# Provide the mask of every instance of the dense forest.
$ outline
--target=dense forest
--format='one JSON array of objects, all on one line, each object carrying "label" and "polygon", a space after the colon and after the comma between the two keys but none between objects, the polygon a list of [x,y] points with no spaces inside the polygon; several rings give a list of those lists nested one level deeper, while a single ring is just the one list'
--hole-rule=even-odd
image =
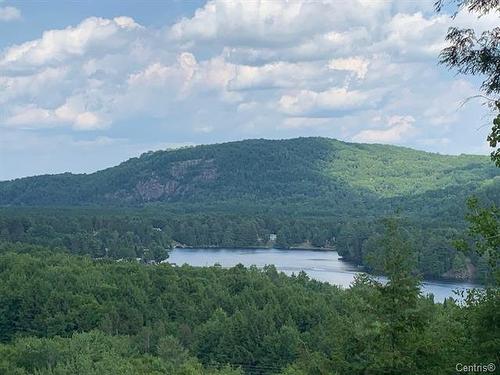
[{"label": "dense forest", "polygon": [[344,289],[309,279],[305,273],[289,277],[277,272],[273,265],[262,269],[237,266],[228,270],[217,266],[201,268],[165,264],[149,265],[131,261],[116,261],[71,255],[59,250],[32,245],[1,245],[0,250],[0,374],[90,375],[105,374],[274,374],[293,375],[316,374],[440,374],[455,373],[457,363],[498,363],[499,330],[498,319],[498,296],[494,290],[469,294],[464,304],[457,304],[450,299],[443,304],[434,303],[432,297],[420,297],[418,278],[411,273],[408,241],[389,227],[384,247],[384,270],[390,281],[384,285],[367,276],[359,276],[350,289]]},{"label": "dense forest", "polygon": [[[314,248],[335,249],[347,259],[365,266],[368,271],[381,272],[377,259],[382,256],[376,242],[381,232],[381,220],[348,220],[332,216],[313,216],[255,213],[238,214],[226,212],[194,213],[183,213],[152,208],[133,209],[59,208],[16,208],[0,208],[0,244],[23,243],[58,248],[75,255],[89,255],[94,258],[125,259],[137,259],[145,263],[158,262],[168,258],[168,253],[173,246],[208,247],[237,247]],[[485,259],[470,252],[457,251],[453,242],[462,236],[465,225],[457,226],[445,225],[436,221],[424,222],[407,220],[401,221],[414,243],[415,268],[422,276],[430,278],[449,278],[485,280],[490,275],[489,267]],[[270,241],[270,234],[276,234],[276,241]]]},{"label": "dense forest", "polygon": [[[462,190],[453,185],[415,195],[393,195],[384,192],[374,199],[373,192],[349,203],[339,200],[343,209],[325,203],[321,197],[296,196],[287,200],[232,197],[224,201],[206,199],[123,205],[78,205],[71,207],[34,207],[10,204],[0,210],[0,374],[86,375],[119,374],[227,375],[278,374],[284,375],[329,374],[456,374],[458,364],[478,363],[485,366],[497,363],[500,332],[498,289],[475,290],[464,296],[464,303],[449,299],[440,304],[420,294],[420,277],[472,277],[490,283],[498,279],[495,261],[473,247],[496,249],[498,213],[481,208],[498,202],[498,177],[462,185]],[[162,263],[172,246],[263,247],[303,247],[334,248],[347,258],[365,265],[367,270],[387,275],[387,284],[362,273],[348,290],[310,279],[304,272],[290,277],[278,272],[273,266],[223,269],[219,266],[200,268]],[[473,192],[478,196],[468,207],[456,204]],[[397,226],[380,217],[398,211]],[[485,224],[490,234],[483,244],[473,237],[483,233]],[[496,175],[484,166],[485,173]]]},{"label": "dense forest", "polygon": [[[391,146],[347,143],[325,138],[300,138],[280,141],[252,140],[147,153],[109,169],[87,175],[68,174],[32,177],[0,183],[0,242],[25,243],[64,248],[73,253],[117,259],[141,258],[144,262],[165,260],[169,248],[176,245],[198,247],[306,247],[335,248],[342,256],[378,272],[377,249],[373,244],[379,231],[381,217],[399,212],[406,217],[404,225],[412,234],[417,261],[415,267],[424,277],[442,277],[483,280],[489,274],[485,260],[468,253],[457,252],[453,243],[465,229],[466,199],[474,194],[483,205],[500,204],[500,177],[497,169],[483,156],[447,156]],[[277,234],[276,242],[269,242],[270,234]]]},{"label": "dense forest", "polygon": [[[495,113],[488,137],[493,164],[481,156],[444,156],[399,147],[346,143],[324,138],[302,138],[283,141],[253,140],[147,153],[109,169],[86,175],[63,174],[32,177],[0,182],[0,375],[113,375],[117,374],[226,375],[434,375],[464,373],[498,373],[500,361],[500,177],[500,141],[500,78],[499,27],[477,33],[462,26],[449,28],[439,62],[465,75],[482,76],[481,96]],[[346,258],[365,266],[366,273],[358,273],[349,289],[310,279],[304,271],[287,276],[271,265],[261,268],[238,265],[232,268],[179,266],[168,262],[169,250],[176,246],[313,248],[335,249]],[[485,284],[437,304],[432,295],[421,294],[422,277],[477,278]],[[437,13],[450,8],[479,17],[500,10],[498,0],[437,0],[435,6]]]},{"label": "dense forest", "polygon": [[283,140],[250,140],[184,148],[175,150],[150,152],[114,167],[90,174],[66,174],[29,177],[0,183],[0,205],[66,206],[103,204],[118,206],[131,206],[162,202],[180,202],[194,205],[230,202],[254,203],[279,207],[282,203],[319,207],[349,215],[369,212],[374,214],[397,207],[419,212],[423,207],[413,207],[418,203],[427,202],[424,210],[431,210],[438,201],[442,204],[441,210],[450,209],[446,202],[440,202],[445,197],[455,202],[473,192],[488,194],[492,190],[497,192],[500,184],[498,171],[485,156],[447,156],[393,146],[349,143],[318,137]]}]

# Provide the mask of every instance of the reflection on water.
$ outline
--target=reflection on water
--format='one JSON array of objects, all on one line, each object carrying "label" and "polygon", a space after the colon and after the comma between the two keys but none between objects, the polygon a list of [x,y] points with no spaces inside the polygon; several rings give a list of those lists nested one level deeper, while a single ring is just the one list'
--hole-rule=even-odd
[{"label": "reflection on water", "polygon": [[[174,249],[170,254],[168,262],[179,265],[186,264],[194,266],[212,266],[217,263],[224,267],[231,267],[241,263],[246,266],[254,265],[260,267],[273,264],[278,270],[290,275],[293,273],[297,274],[303,270],[312,278],[348,288],[355,276],[360,271],[358,267],[347,262],[339,260],[339,254],[335,251],[293,250],[263,249]],[[460,299],[453,291],[458,290],[466,290],[476,286],[466,282],[428,281],[423,281],[422,290],[424,294],[433,294],[435,301],[441,302],[448,297]]]}]

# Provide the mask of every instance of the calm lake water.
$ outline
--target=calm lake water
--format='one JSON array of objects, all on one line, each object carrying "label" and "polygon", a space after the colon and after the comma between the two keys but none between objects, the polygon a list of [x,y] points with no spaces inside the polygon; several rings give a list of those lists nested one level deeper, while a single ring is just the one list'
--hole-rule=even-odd
[{"label": "calm lake water", "polygon": [[[289,275],[293,273],[298,274],[303,269],[311,278],[348,288],[355,276],[360,270],[355,266],[347,262],[339,260],[339,254],[335,251],[293,250],[263,249],[182,249],[178,248],[170,252],[169,263],[174,263],[178,265],[188,264],[194,266],[212,266],[217,263],[224,267],[231,267],[240,263],[246,266],[254,265],[260,267],[273,264],[279,270]],[[478,285],[465,282],[431,281],[423,281],[422,290],[424,294],[433,293],[435,301],[442,302],[445,298],[450,297],[461,300],[453,291],[470,289]]]}]

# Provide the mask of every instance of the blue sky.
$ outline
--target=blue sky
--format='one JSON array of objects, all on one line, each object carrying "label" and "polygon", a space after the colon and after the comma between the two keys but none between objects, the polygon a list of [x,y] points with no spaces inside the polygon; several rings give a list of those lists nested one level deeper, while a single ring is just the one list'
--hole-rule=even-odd
[{"label": "blue sky", "polygon": [[444,43],[445,32],[451,24],[484,30],[498,24],[495,15],[477,18],[462,12],[453,20],[447,14],[435,15],[432,6],[433,1],[319,0],[308,2],[268,0],[202,1],[21,1],[0,0],[0,180],[45,173],[90,172],[110,166],[146,151],[198,144],[253,138],[288,138],[300,136],[326,136],[352,142],[386,143],[443,153],[488,153],[485,138],[489,128],[489,114],[479,100],[464,101],[477,93],[480,81],[456,75],[437,63],[437,56]]}]

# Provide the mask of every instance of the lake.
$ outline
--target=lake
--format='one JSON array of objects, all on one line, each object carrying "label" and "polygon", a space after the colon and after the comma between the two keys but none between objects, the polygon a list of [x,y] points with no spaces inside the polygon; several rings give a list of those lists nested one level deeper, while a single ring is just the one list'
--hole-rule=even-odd
[{"label": "lake", "polygon": [[[178,248],[171,251],[168,262],[179,265],[188,264],[194,266],[212,266],[217,263],[224,267],[231,267],[240,263],[246,266],[254,265],[260,267],[273,264],[279,270],[289,275],[293,273],[297,274],[303,270],[312,278],[318,280],[345,287],[349,286],[360,269],[351,263],[340,260],[337,251],[299,250],[255,249],[184,249]],[[453,291],[458,290],[465,290],[478,286],[467,282],[425,280],[422,285],[423,294],[433,293],[435,301],[442,302],[445,298],[450,297],[461,300]]]}]

